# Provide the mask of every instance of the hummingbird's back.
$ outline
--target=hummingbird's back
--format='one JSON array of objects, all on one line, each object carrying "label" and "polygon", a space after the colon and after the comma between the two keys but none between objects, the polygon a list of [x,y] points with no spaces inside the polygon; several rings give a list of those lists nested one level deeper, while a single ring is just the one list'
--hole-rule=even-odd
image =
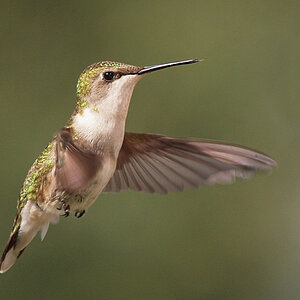
[{"label": "hummingbird's back", "polygon": [[42,203],[45,197],[44,190],[49,181],[49,174],[52,170],[54,165],[53,140],[44,150],[34,163],[28,173],[20,193],[17,208],[17,212],[10,237],[5,249],[1,257],[0,264],[0,272],[3,273],[12,266],[18,257],[22,254],[26,247],[34,237],[38,231],[42,229],[41,235],[43,240],[48,228],[49,222],[55,219],[53,216],[45,216],[39,206],[38,202]]}]

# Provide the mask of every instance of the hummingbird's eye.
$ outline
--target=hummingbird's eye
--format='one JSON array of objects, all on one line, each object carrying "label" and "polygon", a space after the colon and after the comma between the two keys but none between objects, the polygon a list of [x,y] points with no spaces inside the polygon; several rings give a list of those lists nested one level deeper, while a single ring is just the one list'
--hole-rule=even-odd
[{"label": "hummingbird's eye", "polygon": [[104,80],[108,81],[112,81],[115,77],[115,73],[114,72],[106,71],[108,72],[104,72],[103,75]]}]

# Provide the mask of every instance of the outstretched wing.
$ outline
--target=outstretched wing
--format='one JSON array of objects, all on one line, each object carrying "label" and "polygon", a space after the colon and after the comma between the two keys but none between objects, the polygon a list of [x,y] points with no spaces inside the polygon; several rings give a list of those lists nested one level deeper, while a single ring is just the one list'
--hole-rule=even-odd
[{"label": "outstretched wing", "polygon": [[131,189],[137,191],[143,191],[151,193],[167,193],[170,191],[180,191],[186,188],[191,188],[203,185],[211,185],[217,183],[230,183],[236,178],[248,178],[252,176],[255,171],[268,171],[277,163],[269,157],[261,153],[242,147],[218,142],[192,139],[186,139],[172,138],[160,135],[148,134],[125,133],[123,144],[119,154],[116,170],[113,176],[103,191],[104,192],[118,192],[122,190]]},{"label": "outstretched wing", "polygon": [[89,150],[85,149],[77,142],[72,137],[70,130],[63,128],[59,133],[56,138],[56,166],[55,173],[57,181],[58,186],[61,190],[65,190],[71,192],[85,189],[91,184],[95,177],[95,176],[99,169],[100,165],[100,160],[99,156],[95,153]]}]

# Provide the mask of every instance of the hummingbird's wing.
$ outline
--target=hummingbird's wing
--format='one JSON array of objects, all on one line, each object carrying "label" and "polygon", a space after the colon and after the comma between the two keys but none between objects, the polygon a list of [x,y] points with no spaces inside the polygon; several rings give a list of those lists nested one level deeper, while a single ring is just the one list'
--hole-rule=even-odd
[{"label": "hummingbird's wing", "polygon": [[94,178],[100,167],[100,157],[95,153],[89,150],[85,149],[77,142],[72,137],[70,130],[63,128],[58,134],[56,138],[56,165],[55,174],[57,181],[58,186],[61,190],[65,190],[71,192],[81,190],[87,188],[92,182]]},{"label": "hummingbird's wing", "polygon": [[160,135],[148,134],[125,133],[123,144],[119,154],[116,170],[113,176],[103,191],[104,192],[118,192],[122,190],[131,189],[137,191],[143,191],[151,193],[166,193],[170,191],[180,191],[186,188],[196,187],[202,185],[211,185],[217,183],[230,183],[236,178],[249,178],[256,171],[267,171],[277,163],[269,157],[261,153],[242,147],[218,142],[192,139],[188,139],[172,138]]}]

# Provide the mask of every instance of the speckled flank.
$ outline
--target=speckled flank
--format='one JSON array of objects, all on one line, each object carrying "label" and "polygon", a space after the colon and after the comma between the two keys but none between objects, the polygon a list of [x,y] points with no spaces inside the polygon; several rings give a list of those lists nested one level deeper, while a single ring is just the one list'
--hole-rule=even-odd
[{"label": "speckled flank", "polygon": [[96,78],[99,74],[101,70],[109,68],[120,69],[127,69],[129,72],[130,70],[134,71],[140,68],[138,67],[137,67],[121,63],[105,61],[103,62],[96,63],[92,65],[91,65],[84,70],[81,74],[78,80],[77,87],[77,109],[80,111],[88,105],[87,101],[85,97],[90,93],[91,89],[92,80]]},{"label": "speckled flank", "polygon": [[13,228],[13,232],[18,230],[21,220],[20,214],[28,199],[29,200],[36,200],[41,186],[45,184],[46,176],[45,176],[52,168],[54,164],[52,156],[50,155],[53,147],[53,142],[47,146],[35,162],[29,172],[26,178],[22,188],[20,194],[17,210],[18,212],[14,224]]}]

